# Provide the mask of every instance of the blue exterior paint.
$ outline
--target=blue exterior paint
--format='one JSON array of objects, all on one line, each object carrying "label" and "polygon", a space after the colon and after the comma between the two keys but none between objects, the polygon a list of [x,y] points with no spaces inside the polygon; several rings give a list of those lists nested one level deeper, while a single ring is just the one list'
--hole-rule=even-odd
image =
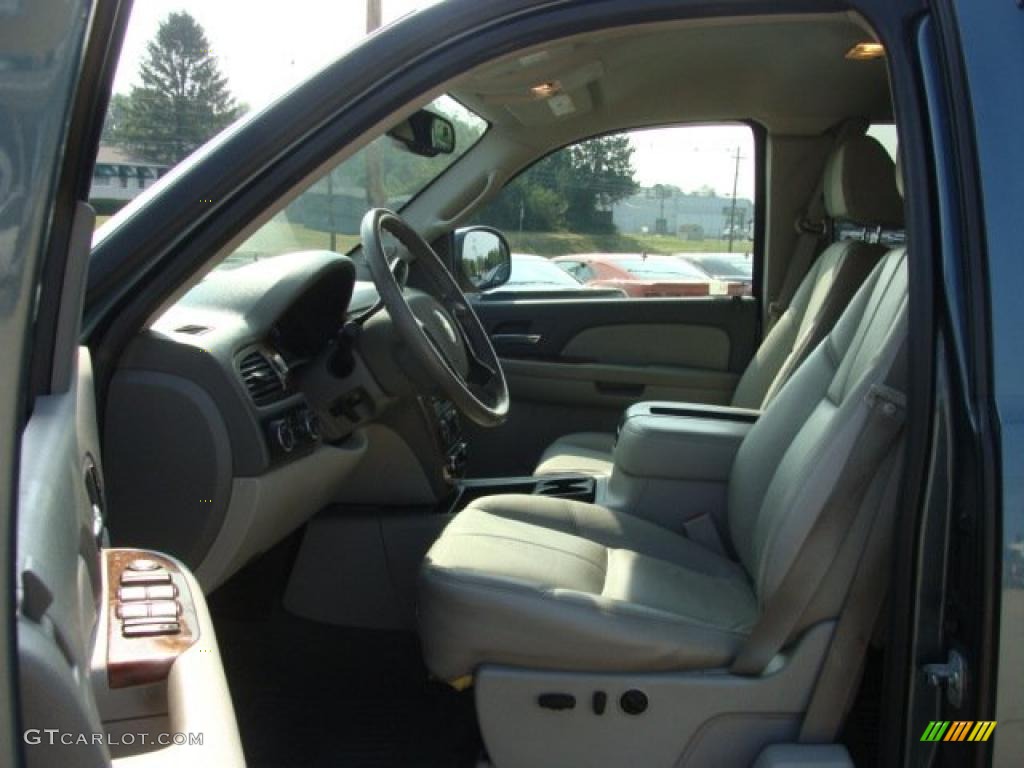
[{"label": "blue exterior paint", "polygon": [[1024,633],[1024,580],[1012,565],[1024,555],[1016,550],[1024,538],[1024,326],[1022,322],[1021,295],[1024,284],[1024,82],[1024,10],[1014,0],[956,0],[955,5],[973,116],[984,211],[984,234],[988,259],[988,284],[991,306],[992,373],[1000,433],[1003,554],[1003,575],[1000,628],[999,681],[997,699],[994,765],[1018,764],[1024,736]]}]

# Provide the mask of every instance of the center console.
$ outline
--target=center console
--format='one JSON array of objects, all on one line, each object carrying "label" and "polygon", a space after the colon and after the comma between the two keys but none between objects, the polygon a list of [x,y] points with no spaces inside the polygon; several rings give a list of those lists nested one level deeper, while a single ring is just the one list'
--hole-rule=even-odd
[{"label": "center console", "polygon": [[606,506],[628,512],[697,540],[713,548],[721,549],[721,534],[724,530],[728,482],[736,452],[761,412],[738,408],[652,401],[635,404],[625,412],[614,448],[612,473],[598,500]]},{"label": "center console", "polygon": [[502,494],[530,494],[593,502],[634,514],[673,530],[685,528],[695,519],[705,517],[718,521],[724,514],[727,485],[735,454],[761,411],[699,404],[652,401],[639,403],[627,408],[619,427],[613,455],[613,469],[610,477],[598,479],[578,472],[538,476],[462,479],[467,451],[455,409],[448,401],[434,401],[438,430],[446,453],[448,478],[454,489],[454,497],[438,511],[458,512],[478,497]]},{"label": "center console", "polygon": [[448,511],[453,512],[460,511],[473,501],[482,497],[503,494],[522,494],[553,497],[593,503],[596,499],[597,482],[593,477],[574,474],[560,474],[537,477],[530,476],[499,478],[465,479],[458,483],[456,494]]}]

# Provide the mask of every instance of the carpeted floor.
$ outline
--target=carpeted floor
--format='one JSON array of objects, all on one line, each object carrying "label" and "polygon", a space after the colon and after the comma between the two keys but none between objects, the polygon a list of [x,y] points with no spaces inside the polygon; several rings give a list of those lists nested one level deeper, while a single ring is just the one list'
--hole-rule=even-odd
[{"label": "carpeted floor", "polygon": [[248,763],[253,768],[284,766],[473,767],[482,750],[470,693],[457,693],[447,686],[430,681],[421,660],[417,638],[410,633],[350,629],[320,624],[286,614],[279,605],[283,555],[279,551],[252,565],[211,596],[210,604]]}]

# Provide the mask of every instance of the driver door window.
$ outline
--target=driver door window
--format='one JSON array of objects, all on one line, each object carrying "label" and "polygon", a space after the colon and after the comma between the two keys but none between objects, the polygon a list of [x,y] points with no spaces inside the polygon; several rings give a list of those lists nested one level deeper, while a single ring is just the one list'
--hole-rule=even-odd
[{"label": "driver door window", "polygon": [[[600,291],[605,298],[610,290],[630,298],[748,295],[752,293],[755,167],[753,131],[747,125],[725,124],[632,130],[586,140],[554,152],[521,173],[475,217],[475,221],[504,231],[511,245],[513,266],[509,283],[491,290],[501,293],[539,291],[537,258],[548,260],[575,281],[559,287],[559,291]],[[519,274],[532,278],[517,284]]]}]

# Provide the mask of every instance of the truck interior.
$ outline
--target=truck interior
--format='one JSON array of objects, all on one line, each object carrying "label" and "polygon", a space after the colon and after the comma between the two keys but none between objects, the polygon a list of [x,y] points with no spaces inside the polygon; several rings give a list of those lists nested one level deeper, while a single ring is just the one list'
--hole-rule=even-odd
[{"label": "truck interior", "polygon": [[[77,424],[56,443],[45,429],[25,433],[23,453],[52,456],[49,475],[23,476],[21,504],[58,494],[53,516],[20,516],[19,553],[58,541],[19,566],[61,575],[82,599],[49,606],[26,576],[21,607],[21,691],[25,725],[54,717],[53,690],[66,692],[56,716],[98,731],[205,731],[204,747],[96,745],[82,764],[177,764],[320,765],[611,766],[790,765],[793,758],[836,766],[877,763],[889,614],[885,600],[897,526],[911,508],[910,436],[926,431],[907,361],[913,315],[917,257],[903,222],[913,196],[893,152],[868,133],[869,126],[901,126],[883,47],[860,15],[836,12],[667,20],[606,26],[507,48],[418,92],[354,141],[335,147],[301,177],[273,178],[275,201],[216,241],[185,237],[176,247],[204,249],[163,269],[85,331],[69,397],[51,402],[47,418]],[[700,125],[746,125],[753,135],[755,180],[751,294],[637,299],[620,295],[486,296],[466,254],[467,233],[506,185],[545,156],[590,139],[640,129]],[[453,100],[483,128],[429,184],[384,209],[366,207],[358,241],[333,251],[295,246],[244,264],[237,256],[288,221],[289,205],[389,131],[442,98]],[[96,234],[89,288],[118,278],[105,267],[153,194],[148,193]],[[67,765],[60,753],[28,747],[30,765]],[[510,256],[503,233],[477,228],[498,258]],[[51,469],[58,460],[69,468],[55,484]]]}]

